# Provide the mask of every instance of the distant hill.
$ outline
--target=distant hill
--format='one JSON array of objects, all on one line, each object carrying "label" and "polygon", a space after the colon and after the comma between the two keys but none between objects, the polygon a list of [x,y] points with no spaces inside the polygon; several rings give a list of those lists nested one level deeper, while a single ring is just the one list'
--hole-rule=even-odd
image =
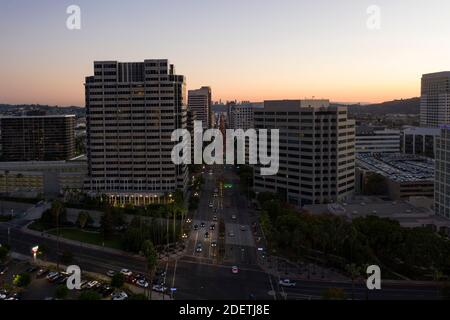
[{"label": "distant hill", "polygon": [[74,114],[80,117],[85,116],[85,107],[72,106],[64,107],[44,105],[39,105],[31,104],[33,105],[26,104],[20,105],[0,104],[0,114],[5,115],[24,115],[30,111],[45,111],[47,115],[70,114]]},{"label": "distant hill", "polygon": [[349,105],[349,111],[351,114],[360,113],[385,114],[419,114],[420,104],[420,98],[416,97],[416,98],[405,99],[389,101],[381,103],[376,104],[362,105]]}]

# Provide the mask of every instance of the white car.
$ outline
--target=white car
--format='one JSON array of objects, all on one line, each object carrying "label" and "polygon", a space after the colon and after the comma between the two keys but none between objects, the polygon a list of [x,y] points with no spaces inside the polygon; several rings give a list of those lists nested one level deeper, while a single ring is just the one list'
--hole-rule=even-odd
[{"label": "white car", "polygon": [[231,218],[232,220],[236,220],[237,216],[236,218],[236,215],[232,215]]},{"label": "white car", "polygon": [[132,274],[132,272],[128,269],[121,269],[121,271],[120,271],[123,275],[127,276],[131,276]]},{"label": "white car", "polygon": [[149,283],[143,279],[139,280],[136,283],[139,287],[146,288],[149,286]]},{"label": "white car", "polygon": [[152,288],[152,290],[157,292],[164,293],[167,289],[168,288],[162,285],[154,285]]},{"label": "white car", "polygon": [[119,301],[125,300],[129,297],[128,296],[125,292],[121,291],[122,292],[119,292],[112,294],[112,300]]},{"label": "white car", "polygon": [[234,274],[238,274],[239,272],[239,270],[237,266],[233,266],[232,269],[232,273]]},{"label": "white car", "polygon": [[209,208],[213,208],[213,203],[209,203]]},{"label": "white car", "polygon": [[113,277],[114,276],[116,272],[112,270],[108,270],[110,271],[107,271],[106,275],[110,277]]},{"label": "white car", "polygon": [[234,237],[235,235],[233,231],[230,231],[228,235],[230,236],[228,237]]},{"label": "white car", "polygon": [[296,282],[294,282],[289,279],[282,279],[279,281],[279,285],[285,287],[294,287],[296,286]]}]

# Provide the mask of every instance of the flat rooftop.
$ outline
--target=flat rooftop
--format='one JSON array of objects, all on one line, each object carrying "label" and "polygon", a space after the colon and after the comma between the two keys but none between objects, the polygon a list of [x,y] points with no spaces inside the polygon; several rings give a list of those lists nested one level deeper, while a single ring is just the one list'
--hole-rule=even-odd
[{"label": "flat rooftop", "polygon": [[340,203],[308,205],[304,206],[305,209],[313,214],[322,214],[327,213],[342,216],[349,219],[371,215],[377,216],[381,218],[389,218],[398,221],[404,227],[419,227],[429,225],[443,226],[450,227],[450,220],[444,218],[436,215],[435,216],[433,211],[427,208],[422,207],[418,207],[407,201],[386,201],[376,197],[360,196],[356,196],[351,199]]},{"label": "flat rooftop", "polygon": [[422,182],[434,181],[434,160],[428,158],[415,155],[396,153],[376,153],[372,154],[356,154],[356,163],[358,167],[377,173],[396,182]]}]

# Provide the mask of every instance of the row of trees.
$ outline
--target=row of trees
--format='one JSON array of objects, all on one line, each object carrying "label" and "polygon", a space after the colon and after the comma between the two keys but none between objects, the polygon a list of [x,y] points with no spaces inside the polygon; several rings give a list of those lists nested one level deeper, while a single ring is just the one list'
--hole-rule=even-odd
[{"label": "row of trees", "polygon": [[363,270],[366,265],[373,264],[382,265],[388,269],[414,279],[434,278],[438,275],[450,275],[450,242],[433,231],[426,228],[403,228],[397,221],[370,215],[356,218],[351,221],[339,216],[327,214],[313,215],[306,212],[301,212],[285,204],[274,194],[263,193],[258,196],[263,208],[261,223],[272,248],[294,258],[313,256],[319,257],[327,263],[348,270],[351,264],[355,270]]}]

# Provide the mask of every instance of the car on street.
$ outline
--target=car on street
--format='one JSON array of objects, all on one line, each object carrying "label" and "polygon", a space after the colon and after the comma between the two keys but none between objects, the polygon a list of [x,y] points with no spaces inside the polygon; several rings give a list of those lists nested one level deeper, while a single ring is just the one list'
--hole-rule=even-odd
[{"label": "car on street", "polygon": [[215,224],[213,224],[210,226],[210,230],[215,230]]},{"label": "car on street", "polygon": [[198,225],[196,224],[193,226],[194,230],[198,230]]},{"label": "car on street", "polygon": [[207,232],[205,232],[204,237],[205,239],[209,238],[209,233]]},{"label": "car on street", "polygon": [[182,238],[183,239],[187,239],[188,237],[189,236],[185,233],[183,233]]},{"label": "car on street", "polygon": [[229,237],[234,237],[235,235],[233,231],[231,231],[228,233]]},{"label": "car on street", "polygon": [[203,228],[205,227],[205,223],[203,222],[201,222],[200,227]]},{"label": "car on street", "polygon": [[202,245],[199,243],[196,248],[196,252],[198,252],[198,253],[202,252]]},{"label": "car on street", "polygon": [[246,227],[243,225],[241,225],[240,228],[241,231],[246,231]]},{"label": "car on street", "polygon": [[279,285],[285,287],[294,287],[296,286],[296,282],[293,281],[289,279],[280,279],[279,281]]},{"label": "car on street", "polygon": [[8,294],[9,293],[5,290],[1,290],[3,291],[0,291],[0,300],[3,300],[7,298]]},{"label": "car on street", "polygon": [[108,270],[110,271],[107,271],[106,275],[110,277],[113,277],[116,273],[116,272],[112,270]]},{"label": "car on street", "polygon": [[232,269],[232,273],[235,274],[239,273],[239,270],[237,266],[233,266]]},{"label": "car on street", "polygon": [[209,204],[209,208],[213,208],[213,203],[211,201]]},{"label": "car on street", "polygon": [[186,221],[186,223],[191,223],[192,221],[192,219],[188,218]]},{"label": "car on street", "polygon": [[236,215],[233,214],[231,217],[232,220],[236,220],[237,219]]},{"label": "car on street", "polygon": [[213,217],[213,221],[217,221],[218,220],[217,215],[214,215]]},{"label": "car on street", "polygon": [[212,242],[211,240],[211,247],[216,247],[217,245],[217,241],[213,240]]},{"label": "car on street", "polygon": [[57,272],[51,272],[47,274],[46,279],[51,282],[54,281],[52,280],[57,278],[55,277],[59,277],[59,273]]},{"label": "car on street", "polygon": [[127,276],[131,276],[132,274],[132,273],[129,269],[125,269],[125,267],[123,270],[122,268],[120,272],[124,275]]},{"label": "car on street", "polygon": [[122,301],[127,299],[128,297],[128,296],[124,291],[120,291],[120,292],[113,293],[112,296],[112,300],[118,301]]}]

